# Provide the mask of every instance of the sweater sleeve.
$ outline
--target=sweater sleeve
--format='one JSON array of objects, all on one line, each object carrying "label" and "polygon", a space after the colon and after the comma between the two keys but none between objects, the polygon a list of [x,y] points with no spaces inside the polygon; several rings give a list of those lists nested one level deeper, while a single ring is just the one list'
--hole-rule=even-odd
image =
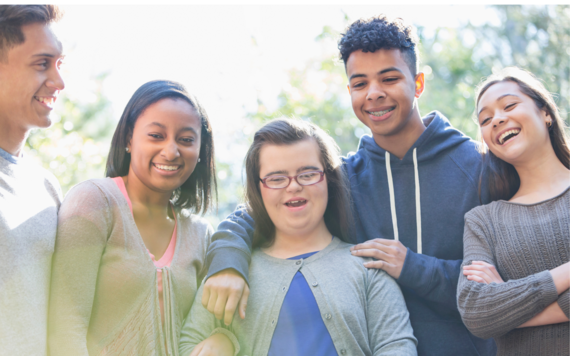
[{"label": "sweater sleeve", "polygon": [[567,290],[561,294],[559,296],[557,301],[560,307],[566,316],[566,317],[570,319],[570,289],[568,290]]},{"label": "sweater sleeve", "polygon": [[457,285],[462,260],[447,260],[439,259],[435,257],[416,253],[408,248],[403,267],[400,276],[397,281],[401,286],[411,289],[416,293],[423,298],[433,302],[437,302],[453,311],[457,313],[456,297]]},{"label": "sweater sleeve", "polygon": [[87,333],[91,315],[100,260],[106,245],[112,220],[107,201],[99,189],[93,183],[85,182],[72,189],[68,194],[59,211],[57,235],[52,262],[52,271],[50,295],[48,330],[49,346],[51,355],[88,355],[87,344]]},{"label": "sweater sleeve", "polygon": [[221,321],[217,320],[213,314],[207,311],[203,306],[201,302],[204,284],[202,284],[195,296],[195,300],[182,328],[179,343],[179,356],[189,356],[196,346],[210,336],[219,333],[226,335],[231,341],[234,347],[234,355],[238,354],[240,350],[240,346],[236,337],[232,331],[222,325]]},{"label": "sweater sleeve", "polygon": [[[558,296],[550,271],[543,271],[526,277],[501,283],[494,283],[486,284],[470,281],[461,273],[459,279],[457,296],[458,300],[458,309],[467,328],[475,335],[482,338],[498,337],[514,329],[529,320],[549,305],[557,300]],[[484,261],[492,265],[497,266],[489,239],[490,233],[483,225],[470,218],[470,213],[466,217],[464,237],[464,262],[462,266],[467,265],[474,261]]]},{"label": "sweater sleeve", "polygon": [[368,270],[370,278],[368,285],[366,318],[368,326],[368,335],[370,342],[370,347],[374,356],[387,355],[398,355],[413,356],[417,355],[417,341],[413,334],[413,331],[409,319],[409,315],[402,292],[396,282],[382,270]]},{"label": "sweater sleeve", "polygon": [[247,212],[245,206],[239,205],[235,211],[219,224],[218,229],[214,234],[206,256],[206,263],[208,270],[207,278],[225,269],[232,268],[241,274],[244,279],[248,282],[248,278],[249,264],[251,260],[251,254],[253,235],[255,224],[254,220]]}]

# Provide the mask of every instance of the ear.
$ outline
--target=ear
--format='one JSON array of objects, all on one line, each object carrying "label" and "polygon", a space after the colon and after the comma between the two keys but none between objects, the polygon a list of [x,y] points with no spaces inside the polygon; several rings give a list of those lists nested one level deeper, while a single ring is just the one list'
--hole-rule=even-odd
[{"label": "ear", "polygon": [[415,78],[415,98],[419,98],[422,94],[425,88],[424,74],[425,73],[421,72],[417,74]]},{"label": "ear", "polygon": [[351,93],[350,90],[350,86],[351,85],[347,84],[347,88],[349,95]]},{"label": "ear", "polygon": [[132,138],[132,132],[127,135],[127,139],[126,142],[127,140],[126,148],[127,148],[132,152],[131,144]]}]

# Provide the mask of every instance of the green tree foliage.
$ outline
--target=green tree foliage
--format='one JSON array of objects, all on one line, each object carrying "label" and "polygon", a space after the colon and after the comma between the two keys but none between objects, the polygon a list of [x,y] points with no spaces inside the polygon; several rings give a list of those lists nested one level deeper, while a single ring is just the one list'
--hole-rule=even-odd
[{"label": "green tree foliage", "polygon": [[[442,112],[454,126],[473,138],[477,138],[478,128],[473,119],[476,86],[485,77],[502,68],[514,65],[527,69],[543,80],[547,88],[556,95],[558,104],[567,123],[569,123],[570,73],[569,59],[570,53],[570,8],[566,6],[492,6],[499,20],[499,24],[488,23],[481,26],[475,26],[470,23],[454,28],[439,28],[433,33],[428,33],[423,27],[417,26],[420,39],[420,70],[426,74],[426,90],[418,102],[423,116],[434,109]],[[276,110],[268,112],[262,102],[259,110],[251,116],[258,123],[280,116],[297,117],[315,122],[330,133],[336,140],[344,154],[357,148],[358,137],[368,131],[359,122],[352,111],[346,88],[346,77],[343,66],[336,53],[328,57],[310,60],[305,68],[291,71],[289,85],[279,94],[280,104]],[[331,40],[338,41],[340,31],[326,26],[316,40],[320,43],[328,41],[327,46],[333,45]],[[346,19],[347,25],[352,21]]]},{"label": "green tree foliage", "polygon": [[475,26],[469,23],[457,28],[439,28],[433,36],[428,36],[421,26],[418,30],[421,39],[422,69],[426,74],[428,88],[420,101],[420,106],[425,109],[441,111],[450,119],[453,125],[472,137],[476,138],[478,129],[476,124],[471,120],[475,107],[476,85],[485,77],[507,66],[516,66],[529,70],[543,81],[548,90],[554,93],[566,124],[570,123],[569,105],[570,91],[570,25],[570,6],[492,6],[499,19],[499,24],[488,23],[481,26]]},{"label": "green tree foliage", "polygon": [[108,154],[111,138],[117,122],[111,117],[110,102],[102,93],[101,84],[105,76],[103,75],[95,79],[98,84],[93,101],[85,103],[72,100],[64,94],[60,95],[61,108],[51,116],[55,123],[50,129],[35,130],[31,133],[27,141],[26,154],[34,158],[57,177],[60,183],[64,194],[74,185],[87,179],[104,177],[106,159]]}]

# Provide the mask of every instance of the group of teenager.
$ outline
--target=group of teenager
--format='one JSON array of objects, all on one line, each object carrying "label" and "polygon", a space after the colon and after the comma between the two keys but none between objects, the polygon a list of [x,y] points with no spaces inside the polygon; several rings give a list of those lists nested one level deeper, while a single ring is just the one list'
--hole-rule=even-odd
[{"label": "group of teenager", "polygon": [[63,200],[57,179],[21,154],[29,131],[50,126],[50,113],[64,82],[59,74],[63,48],[49,26],[60,17],[54,5],[0,5],[0,347],[0,355],[417,355],[570,355],[570,150],[564,124],[552,96],[537,77],[519,68],[508,68],[486,79],[477,89],[475,114],[483,142],[475,142],[456,129],[437,110],[421,118],[417,101],[424,90],[424,74],[418,71],[418,40],[411,25],[381,16],[352,23],[338,42],[354,113],[373,133],[362,137],[357,152],[342,158],[337,145],[327,133],[308,121],[283,118],[267,122],[255,134],[245,158],[245,202],[215,230],[199,215],[212,207],[216,188],[213,132],[204,107],[178,82],[159,80],[143,84],[131,97],[114,133],[106,166],[106,178],[88,180],[73,187]]}]

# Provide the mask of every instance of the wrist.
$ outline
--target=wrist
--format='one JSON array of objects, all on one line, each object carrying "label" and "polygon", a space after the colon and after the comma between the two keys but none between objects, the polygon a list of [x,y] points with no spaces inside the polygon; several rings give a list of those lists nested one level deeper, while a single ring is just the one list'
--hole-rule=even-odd
[{"label": "wrist", "polygon": [[550,270],[551,275],[553,280],[556,287],[557,293],[560,294],[570,288],[570,262],[569,262]]}]

